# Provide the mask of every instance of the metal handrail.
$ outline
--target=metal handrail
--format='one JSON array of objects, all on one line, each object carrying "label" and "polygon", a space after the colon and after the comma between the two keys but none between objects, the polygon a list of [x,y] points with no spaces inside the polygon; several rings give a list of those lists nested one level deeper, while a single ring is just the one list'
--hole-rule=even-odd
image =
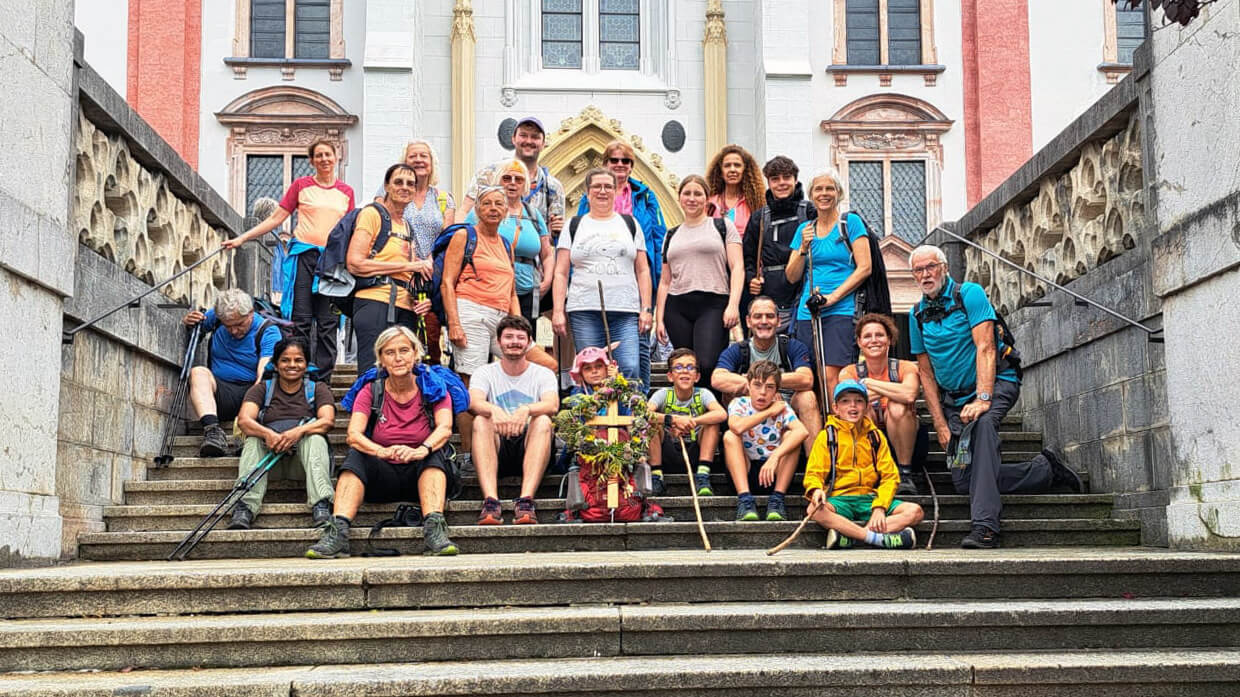
[{"label": "metal handrail", "polygon": [[[221,247],[208,254],[171,277],[153,286],[131,299],[97,316],[92,318],[73,328],[64,332],[62,336],[62,343],[71,345],[77,333],[89,328],[106,318],[125,308],[138,307],[142,299],[184,275],[223,251]],[[185,307],[185,305],[178,303],[160,304],[161,308]]]},{"label": "metal handrail", "polygon": [[1151,328],[1140,322],[1124,315],[1089,298],[1066,288],[1035,272],[1031,271],[988,249],[956,233],[941,226],[935,226],[921,240],[917,246],[925,244],[928,239],[938,232],[942,232],[959,241],[1007,265],[1075,298],[1078,304],[1087,304],[1101,310],[1114,317],[1132,326],[1143,330],[1151,337],[1151,341],[1162,341],[1152,336],[1163,332],[1163,328]]}]

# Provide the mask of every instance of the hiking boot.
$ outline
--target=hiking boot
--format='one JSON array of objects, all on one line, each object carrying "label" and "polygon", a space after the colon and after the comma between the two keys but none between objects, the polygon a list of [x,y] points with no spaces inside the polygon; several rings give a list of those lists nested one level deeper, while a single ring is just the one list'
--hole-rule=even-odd
[{"label": "hiking boot", "polygon": [[500,525],[504,524],[501,504],[497,499],[489,497],[484,500],[477,522],[478,525]]},{"label": "hiking boot", "polygon": [[239,503],[234,509],[232,513],[230,522],[226,529],[235,530],[246,530],[251,529],[255,516],[253,512],[245,505]]},{"label": "hiking boot", "polygon": [[784,521],[787,517],[787,512],[785,502],[781,499],[768,498],[765,520],[770,521]]},{"label": "hiking boot", "polygon": [[534,524],[538,523],[533,499],[529,497],[521,497],[514,500],[514,512],[513,525]]},{"label": "hiking boot", "polygon": [[656,497],[665,495],[666,487],[662,477],[657,475],[652,475],[651,480],[651,487],[650,496],[654,496]]},{"label": "hiking boot", "polygon": [[313,524],[313,527],[319,528],[325,526],[332,517],[332,500],[324,498],[313,505],[311,512]]},{"label": "hiking boot", "polygon": [[555,523],[574,523],[581,522],[579,515],[576,511],[566,510],[557,513],[554,520]]},{"label": "hiking boot", "polygon": [[1075,493],[1084,493],[1084,485],[1078,474],[1062,462],[1055,451],[1048,448],[1040,452],[1049,462],[1052,474],[1052,488],[1066,488]]},{"label": "hiking boot", "polygon": [[449,539],[447,532],[447,524],[442,513],[431,513],[426,516],[423,522],[423,529],[425,550],[424,554],[431,555],[448,556],[457,555],[459,551],[458,547]]},{"label": "hiking boot", "polygon": [[911,528],[906,528],[897,533],[888,533],[883,535],[882,544],[883,548],[888,549],[914,549],[916,542],[915,531]]},{"label": "hiking boot", "polygon": [[221,427],[217,423],[205,428],[203,440],[200,447],[199,454],[202,457],[219,457],[226,456],[232,448],[232,444],[230,439]]},{"label": "hiking boot", "polygon": [[710,477],[709,473],[698,473],[694,475],[694,486],[696,487],[698,496],[714,496],[713,491],[711,488]]},{"label": "hiking boot", "polygon": [[996,549],[1000,547],[1000,537],[998,532],[993,531],[986,527],[981,525],[973,525],[971,532],[962,540],[961,547],[968,549]]},{"label": "hiking boot", "polygon": [[743,499],[738,501],[736,516],[736,521],[757,521],[759,516],[755,502],[751,499]]},{"label": "hiking boot", "polygon": [[349,549],[349,540],[350,520],[340,516],[334,516],[324,526],[320,539],[306,551],[305,556],[311,559],[330,559],[350,556]]},{"label": "hiking boot", "polygon": [[918,491],[911,468],[907,467],[898,467],[900,479],[895,495],[898,497],[904,496],[904,497],[917,495]]},{"label": "hiking boot", "polygon": [[476,475],[476,469],[472,461],[472,457],[471,453],[458,453],[456,459],[461,476]]},{"label": "hiking boot", "polygon": [[675,519],[671,516],[667,515],[660,509],[651,508],[641,519],[641,522],[653,523],[668,522],[675,522]]}]

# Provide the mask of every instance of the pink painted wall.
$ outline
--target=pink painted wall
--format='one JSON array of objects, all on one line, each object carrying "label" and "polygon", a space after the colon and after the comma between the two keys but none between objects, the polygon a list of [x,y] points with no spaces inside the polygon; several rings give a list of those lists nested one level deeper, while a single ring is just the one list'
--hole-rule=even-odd
[{"label": "pink painted wall", "polygon": [[192,167],[197,167],[199,129],[201,29],[201,0],[129,0],[129,24],[127,74],[127,101]]},{"label": "pink painted wall", "polygon": [[1032,155],[1032,120],[1028,10],[1027,0],[962,0],[962,27],[966,153],[966,188],[969,207],[973,206],[1007,178]]}]

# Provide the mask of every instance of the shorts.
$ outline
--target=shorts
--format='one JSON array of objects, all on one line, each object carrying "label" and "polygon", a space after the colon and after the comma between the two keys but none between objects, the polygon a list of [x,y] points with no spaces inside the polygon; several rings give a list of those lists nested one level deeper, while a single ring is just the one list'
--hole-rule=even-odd
[{"label": "shorts", "polygon": [[458,318],[466,337],[466,348],[453,345],[453,366],[456,372],[465,375],[471,375],[488,362],[491,355],[500,355],[495,332],[501,320],[508,316],[508,312],[482,305],[463,298],[457,298]]},{"label": "shorts", "polygon": [[[841,367],[854,364],[857,360],[858,350],[855,342],[854,319],[852,315],[827,315],[819,319],[822,342],[822,361],[824,365]],[[798,320],[795,324],[795,337],[810,347],[812,353],[815,349],[814,345],[812,320]]]},{"label": "shorts", "polygon": [[254,384],[229,381],[215,378],[216,389],[215,393],[216,415],[220,421],[229,421],[235,419],[238,414],[246,393]]},{"label": "shorts", "polygon": [[428,469],[438,469],[444,472],[447,478],[446,492],[456,491],[456,475],[455,468],[446,456],[443,449],[433,452],[425,459],[405,464],[395,464],[350,448],[344,461],[339,465],[336,474],[346,471],[352,472],[364,485],[364,501],[375,503],[406,502],[419,500],[418,481],[422,473]]},{"label": "shorts", "polygon": [[[661,441],[662,455],[662,467],[665,474],[673,473],[682,474],[685,467],[684,459],[678,439],[666,437]],[[699,440],[689,440],[684,441],[686,450],[691,459],[689,464],[695,473],[699,464],[701,463],[700,444]]]},{"label": "shorts", "polygon": [[[522,477],[524,473],[525,441],[525,435],[518,437],[500,437],[497,453],[497,477]],[[553,462],[555,458],[555,446],[553,442],[548,463]]]},{"label": "shorts", "polygon": [[[858,524],[863,525],[869,521],[871,514],[871,510],[875,495],[845,495],[841,496],[829,497],[828,502],[838,514]],[[888,515],[904,502],[894,498],[887,510]]]}]

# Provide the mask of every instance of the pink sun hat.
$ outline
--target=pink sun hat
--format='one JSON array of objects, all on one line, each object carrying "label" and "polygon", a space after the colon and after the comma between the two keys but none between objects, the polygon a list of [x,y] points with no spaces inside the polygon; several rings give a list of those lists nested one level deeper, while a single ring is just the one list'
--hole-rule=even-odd
[{"label": "pink sun hat", "polygon": [[583,366],[602,360],[607,365],[612,365],[615,363],[609,357],[605,348],[599,347],[588,347],[578,352],[575,357],[573,366],[570,371],[570,375],[575,384],[583,385],[583,379],[581,374],[581,370]]}]

